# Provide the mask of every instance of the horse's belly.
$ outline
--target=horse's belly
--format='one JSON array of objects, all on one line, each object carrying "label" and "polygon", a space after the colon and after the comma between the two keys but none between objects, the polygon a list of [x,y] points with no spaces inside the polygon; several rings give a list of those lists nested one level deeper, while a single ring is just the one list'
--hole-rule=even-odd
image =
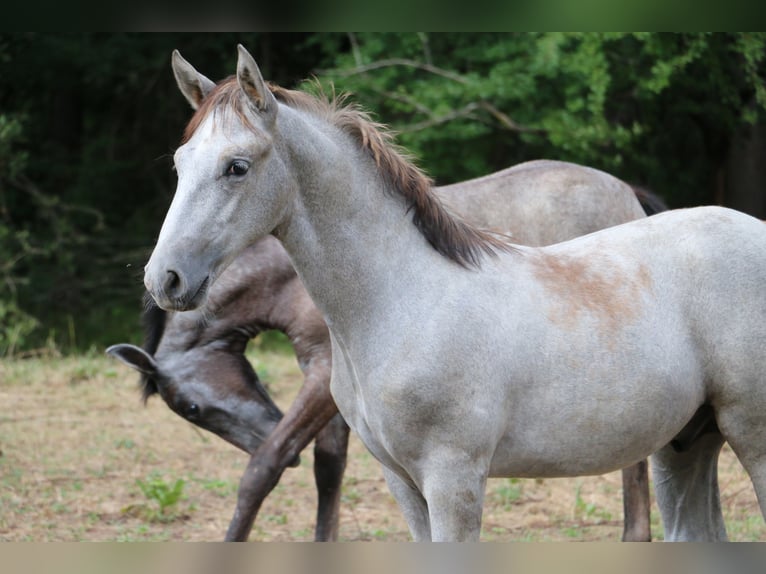
[{"label": "horse's belly", "polygon": [[489,474],[493,477],[536,478],[549,478],[597,475],[625,468],[644,458],[659,448],[649,443],[634,445],[631,449],[601,448],[594,446],[586,450],[560,450],[554,447],[541,452],[516,452],[507,450],[500,445],[492,461]]},{"label": "horse's belly", "polygon": [[698,403],[688,397],[671,399],[664,405],[658,400],[628,413],[613,417],[607,412],[595,415],[590,409],[581,409],[579,417],[573,408],[567,416],[553,411],[549,417],[541,413],[513,425],[513,430],[499,441],[490,468],[490,476],[500,477],[539,478],[596,475],[621,469],[640,461],[670,442],[694,414]]}]

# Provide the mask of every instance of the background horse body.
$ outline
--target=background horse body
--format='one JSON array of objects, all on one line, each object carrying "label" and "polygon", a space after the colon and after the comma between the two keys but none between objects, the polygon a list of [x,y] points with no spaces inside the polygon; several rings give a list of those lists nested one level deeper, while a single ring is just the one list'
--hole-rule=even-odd
[{"label": "background horse body", "polygon": [[[417,540],[477,540],[487,476],[567,476],[601,473],[623,467],[655,452],[656,488],[668,539],[719,539],[725,536],[714,465],[722,443],[727,439],[751,477],[763,509],[766,501],[764,342],[766,231],[759,220],[721,207],[681,210],[631,222],[546,248],[515,247],[450,215],[432,193],[430,182],[391,145],[386,134],[356,109],[335,107],[307,95],[266,86],[251,56],[241,46],[236,79],[214,88],[190,123],[185,144],[175,154],[179,186],[144,274],[147,289],[163,308],[186,311],[203,303],[211,283],[243,249],[271,231],[283,242],[313,301],[320,307],[331,331],[333,365],[331,392],[345,419],[384,466],[385,476]],[[694,441],[681,456],[668,446],[702,409],[713,410],[717,426]]]}]

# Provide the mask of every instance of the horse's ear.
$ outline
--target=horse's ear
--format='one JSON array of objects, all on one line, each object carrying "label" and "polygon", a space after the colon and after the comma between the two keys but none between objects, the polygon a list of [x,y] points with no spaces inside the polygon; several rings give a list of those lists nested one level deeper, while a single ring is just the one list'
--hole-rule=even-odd
[{"label": "horse's ear", "polygon": [[272,93],[266,84],[255,61],[248,51],[239,43],[238,48],[237,79],[240,87],[244,92],[248,98],[261,115],[272,119],[276,117],[277,109],[277,102]]},{"label": "horse's ear", "polygon": [[106,349],[106,353],[118,359],[127,365],[146,375],[152,376],[156,374],[158,370],[158,365],[152,356],[143,349],[134,345],[128,344],[115,344]]},{"label": "horse's ear", "polygon": [[204,99],[215,86],[215,83],[200,73],[187,61],[183,58],[178,50],[174,50],[172,54],[172,67],[177,84],[181,92],[195,111]]}]

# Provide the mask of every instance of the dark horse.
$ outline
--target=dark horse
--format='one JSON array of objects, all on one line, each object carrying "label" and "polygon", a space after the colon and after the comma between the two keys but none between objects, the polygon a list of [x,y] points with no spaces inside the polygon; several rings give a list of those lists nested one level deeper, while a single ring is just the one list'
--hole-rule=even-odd
[{"label": "dark horse", "polygon": [[[315,438],[315,480],[319,495],[315,540],[337,540],[341,481],[345,467],[349,431],[330,396],[331,349],[327,325],[306,292],[279,241],[267,236],[237,258],[211,287],[209,302],[203,310],[167,313],[149,301],[144,315],[145,340],[143,349],[127,344],[113,345],[107,351],[140,372],[144,401],[157,392],[172,410],[185,419],[212,432],[252,455],[250,468],[241,481],[238,499],[251,501],[246,512],[232,522],[226,539],[246,540],[261,503],[278,482],[284,469],[297,463],[299,453]],[[513,221],[514,201],[525,204],[524,229],[512,230],[516,241],[537,244],[575,232],[561,230],[562,219],[577,220],[579,234],[604,226],[603,221],[587,223],[584,195],[622,194],[609,186],[628,186],[602,172],[567,163],[527,162],[489,176],[437,189],[441,198],[472,220],[491,226]],[[249,339],[270,328],[287,334],[306,380],[284,417],[264,388],[243,354]],[[624,471],[625,529],[622,540],[649,540],[649,500],[646,461]],[[633,190],[645,212],[650,215],[666,208],[659,198],[643,190]],[[539,205],[530,213],[530,199],[518,199],[531,189],[536,191]],[[612,224],[630,216],[612,216]],[[540,190],[529,184],[539,180]],[[598,182],[604,177],[609,185]]]}]

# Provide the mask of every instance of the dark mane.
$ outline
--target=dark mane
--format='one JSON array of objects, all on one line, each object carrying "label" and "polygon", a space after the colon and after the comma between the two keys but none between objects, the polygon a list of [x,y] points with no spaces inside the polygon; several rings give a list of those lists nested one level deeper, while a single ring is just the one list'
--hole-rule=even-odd
[{"label": "dark mane", "polygon": [[[152,355],[156,353],[163,336],[166,324],[167,312],[158,306],[156,304],[150,295],[147,292],[144,296],[144,311],[142,315],[142,323],[144,331],[144,338],[143,347],[145,351]],[[142,395],[142,400],[145,404],[150,396],[159,392],[157,382],[149,375],[141,373],[139,384]]]},{"label": "dark mane", "polygon": [[[411,159],[394,141],[394,135],[387,127],[372,120],[368,114],[352,104],[345,104],[345,96],[326,98],[323,93],[321,98],[304,92],[290,90],[269,84],[269,88],[277,100],[288,106],[320,116],[354,138],[376,164],[388,187],[403,196],[413,214],[413,223],[433,248],[441,254],[464,267],[478,266],[483,256],[513,249],[503,236],[474,227],[447,209],[433,192],[433,181],[414,165]],[[212,113],[228,110],[235,114],[248,128],[255,129],[246,112],[247,104],[234,76],[219,83],[202,102],[186,127],[181,143],[188,141],[205,118]]]}]

